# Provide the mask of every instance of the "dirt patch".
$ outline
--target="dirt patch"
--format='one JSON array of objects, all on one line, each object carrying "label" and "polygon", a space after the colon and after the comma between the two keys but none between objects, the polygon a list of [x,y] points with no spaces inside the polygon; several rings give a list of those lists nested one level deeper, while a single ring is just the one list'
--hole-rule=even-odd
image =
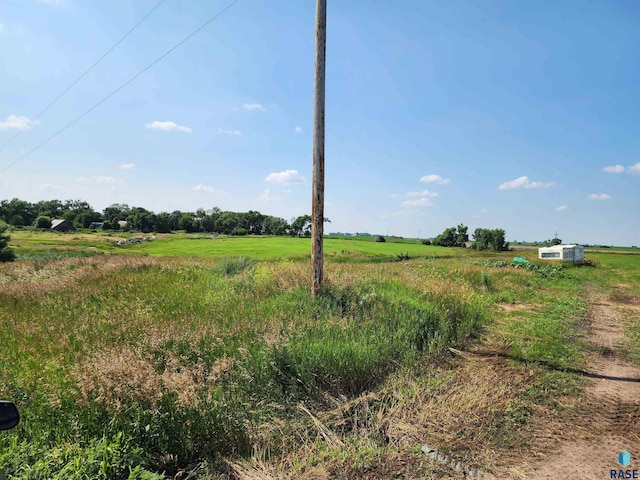
[{"label": "dirt patch", "polygon": [[622,468],[617,462],[617,453],[627,449],[631,454],[631,465],[627,468],[638,468],[640,452],[640,369],[622,359],[620,351],[624,338],[625,317],[618,307],[615,297],[605,297],[594,295],[590,303],[589,319],[590,325],[588,341],[593,348],[587,358],[587,370],[592,381],[585,391],[584,402],[589,413],[579,420],[580,426],[569,431],[568,439],[562,442],[550,454],[540,457],[525,467],[524,474],[519,478],[546,479],[566,478],[595,479],[610,478],[610,469]]},{"label": "dirt patch", "polygon": [[499,308],[503,311],[508,313],[515,312],[534,312],[538,310],[535,306],[527,304],[499,304]]}]

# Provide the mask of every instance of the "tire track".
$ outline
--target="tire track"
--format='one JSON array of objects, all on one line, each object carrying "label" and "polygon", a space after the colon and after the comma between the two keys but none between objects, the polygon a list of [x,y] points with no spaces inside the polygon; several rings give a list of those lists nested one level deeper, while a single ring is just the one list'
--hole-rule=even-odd
[{"label": "tire track", "polygon": [[588,433],[580,439],[561,443],[556,450],[536,465],[531,465],[530,471],[521,478],[547,480],[559,478],[574,479],[600,479],[611,478],[610,469],[621,468],[616,461],[618,452],[625,450],[631,452],[631,464],[626,468],[635,469],[640,468],[640,369],[621,358],[620,351],[624,337],[625,318],[617,308],[617,304],[600,295],[593,295],[588,318],[591,324],[588,340],[592,348],[587,357],[587,370],[595,375],[594,382],[585,389],[585,404],[589,406],[590,415],[583,418],[580,426]]}]

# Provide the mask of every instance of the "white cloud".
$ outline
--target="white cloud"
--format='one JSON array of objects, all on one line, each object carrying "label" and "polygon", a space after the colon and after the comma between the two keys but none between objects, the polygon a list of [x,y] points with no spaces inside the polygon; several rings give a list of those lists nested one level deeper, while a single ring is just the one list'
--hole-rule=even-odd
[{"label": "white cloud", "polygon": [[522,176],[514,180],[502,183],[498,188],[501,190],[513,189],[520,188],[524,188],[528,189],[533,188],[548,188],[553,186],[556,184],[553,182],[546,183],[535,181],[530,181],[527,176]]},{"label": "white cloud", "polygon": [[555,210],[557,212],[562,212],[567,210],[568,208],[568,206],[564,205],[560,205],[562,206],[558,206]]},{"label": "white cloud", "polygon": [[613,166],[608,166],[603,168],[602,171],[608,173],[621,173],[625,170],[624,166],[620,165],[615,165]]},{"label": "white cloud", "polygon": [[612,198],[609,194],[603,193],[599,194],[590,194],[587,198],[591,200],[609,200]]},{"label": "white cloud", "polygon": [[482,209],[481,212],[482,213],[488,213],[489,210],[485,208],[486,209]]},{"label": "white cloud", "polygon": [[246,103],[243,105],[244,109],[251,110],[255,110],[264,111],[265,109],[261,104],[257,103],[253,102],[255,103]]},{"label": "white cloud", "polygon": [[122,183],[124,180],[122,179],[110,176],[93,176],[94,180],[99,183],[114,184]]},{"label": "white cloud", "polygon": [[264,110],[264,108],[261,104],[257,103],[253,102],[255,103],[245,103],[243,106],[245,110]]},{"label": "white cloud", "polygon": [[305,182],[305,178],[301,176],[297,170],[286,170],[282,172],[274,172],[269,174],[265,179],[266,182],[282,185],[288,185],[301,184]]},{"label": "white cloud", "polygon": [[419,181],[425,183],[435,183],[443,185],[449,184],[451,181],[450,179],[446,179],[436,174],[429,174],[431,175],[426,175],[421,177]]},{"label": "white cloud", "polygon": [[303,130],[302,129],[300,126],[296,126],[294,129],[295,132],[298,133],[302,133]]},{"label": "white cloud", "polygon": [[270,189],[267,189],[260,195],[259,200],[262,202],[277,202],[281,200],[281,196],[277,194],[273,195]]},{"label": "white cloud", "polygon": [[19,116],[11,114],[2,122],[0,122],[0,130],[8,130],[12,129],[19,130],[26,130],[39,123],[37,120],[33,121],[25,116]]},{"label": "white cloud", "polygon": [[5,26],[4,25],[0,23],[0,33],[3,33],[5,29]]},{"label": "white cloud", "polygon": [[637,163],[629,167],[628,166],[627,171],[631,173],[640,174],[640,162]]},{"label": "white cloud", "polygon": [[403,202],[402,201],[402,206],[405,207],[427,207],[432,205],[431,201],[427,197],[423,197],[415,200],[407,200]]},{"label": "white cloud", "polygon": [[146,125],[147,128],[152,129],[166,131],[177,131],[190,133],[193,131],[190,127],[179,125],[172,121],[154,121]]},{"label": "white cloud", "polygon": [[219,133],[236,136],[241,136],[241,132],[237,130],[228,130],[219,128],[218,131]]},{"label": "white cloud", "polygon": [[425,191],[415,192],[408,192],[406,195],[410,197],[434,197],[439,195],[435,192],[431,192],[427,190],[423,190]]},{"label": "white cloud", "polygon": [[119,165],[119,168],[122,169],[128,170],[134,168],[135,166],[135,164],[133,163],[127,163]]},{"label": "white cloud", "polygon": [[397,198],[398,196],[398,194],[397,193],[393,193],[388,196],[391,198]]},{"label": "white cloud", "polygon": [[195,191],[198,191],[210,193],[214,193],[215,191],[214,187],[210,186],[206,186],[201,183],[198,184],[191,188]]}]

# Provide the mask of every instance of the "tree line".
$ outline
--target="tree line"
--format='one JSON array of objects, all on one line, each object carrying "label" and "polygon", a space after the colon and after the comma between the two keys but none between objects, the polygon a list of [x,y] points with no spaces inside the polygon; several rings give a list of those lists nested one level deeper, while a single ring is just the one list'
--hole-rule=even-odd
[{"label": "tree line", "polygon": [[[505,230],[501,229],[494,229],[476,228],[473,233],[473,242],[470,247],[477,250],[484,250],[505,251],[509,249],[509,243],[505,241]],[[452,247],[465,247],[469,240],[468,227],[462,224],[455,227],[451,227],[446,229],[430,243],[437,246]]]},{"label": "tree line", "polygon": [[53,219],[67,219],[75,228],[88,228],[97,222],[102,223],[102,230],[131,230],[143,232],[169,233],[174,231],[183,230],[189,233],[202,232],[235,235],[276,235],[311,236],[311,215],[302,215],[287,222],[284,218],[262,214],[258,211],[239,212],[223,211],[216,206],[208,210],[200,208],[193,212],[185,212],[179,211],[155,213],[141,207],[131,207],[125,204],[113,204],[105,208],[102,212],[94,210],[88,202],[80,200],[50,200],[33,203],[15,198],[0,201],[0,220],[15,227],[23,227],[50,228]]}]

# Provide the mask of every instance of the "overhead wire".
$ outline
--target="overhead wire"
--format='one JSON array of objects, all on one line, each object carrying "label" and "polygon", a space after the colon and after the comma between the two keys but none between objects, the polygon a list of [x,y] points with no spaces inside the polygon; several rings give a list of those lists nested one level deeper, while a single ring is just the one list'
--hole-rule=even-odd
[{"label": "overhead wire", "polygon": [[81,114],[72,120],[60,129],[29,151],[10,163],[4,168],[0,170],[1,174],[11,167],[24,159],[53,139],[109,99],[136,79],[190,39],[219,17],[236,4],[240,0],[234,0],[182,40],[164,53],[132,77]]},{"label": "overhead wire", "polygon": [[[92,70],[135,30],[150,16],[156,11],[165,0],[160,0],[150,11],[116,42],[97,60],[78,77],[63,91],[38,113],[34,118],[29,121],[29,124],[32,125],[70,90],[88,74]],[[20,130],[3,144],[0,147],[0,151],[1,151],[20,135],[24,132],[24,130]]]}]

